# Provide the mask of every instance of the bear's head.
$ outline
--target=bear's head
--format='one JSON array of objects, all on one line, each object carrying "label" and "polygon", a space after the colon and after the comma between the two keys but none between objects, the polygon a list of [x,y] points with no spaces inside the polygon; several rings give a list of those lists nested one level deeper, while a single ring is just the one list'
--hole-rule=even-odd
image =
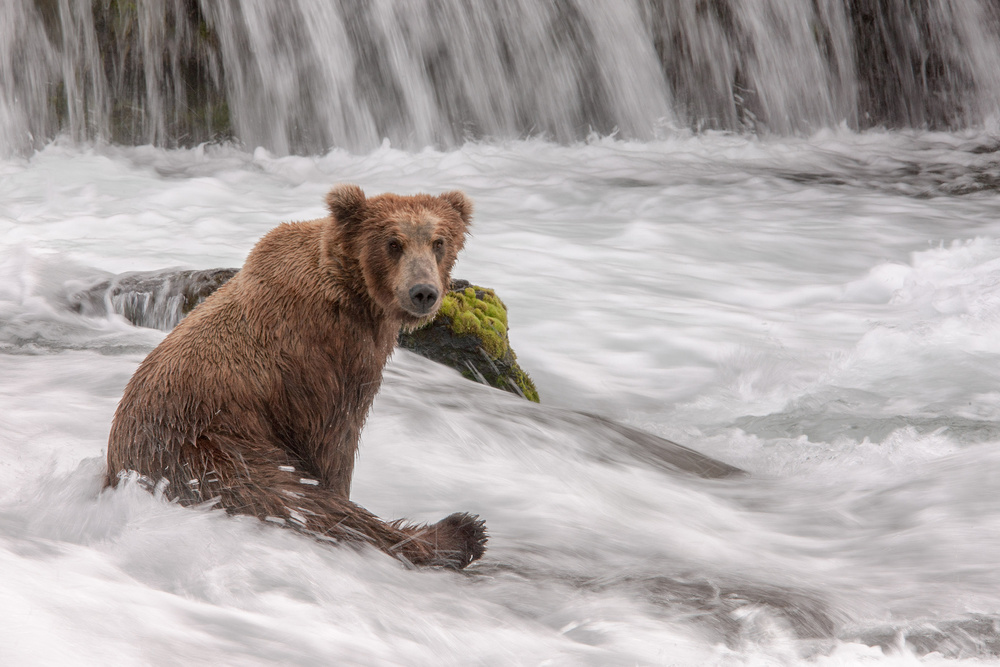
[{"label": "bear's head", "polygon": [[359,272],[369,297],[391,317],[398,319],[407,327],[417,326],[434,317],[450,284],[450,272],[467,234],[473,205],[461,192],[455,191],[436,196],[424,195],[404,196],[388,194],[367,198],[359,186],[339,185],[332,189],[326,199],[331,215],[331,233],[336,240],[327,252],[337,252],[339,263],[350,271]]}]

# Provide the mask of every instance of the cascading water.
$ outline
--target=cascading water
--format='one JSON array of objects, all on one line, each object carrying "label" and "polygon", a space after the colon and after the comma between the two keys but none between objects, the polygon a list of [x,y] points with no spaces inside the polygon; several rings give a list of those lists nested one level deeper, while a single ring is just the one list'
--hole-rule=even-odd
[{"label": "cascading water", "polygon": [[400,147],[454,146],[469,138],[508,139],[539,135],[563,142],[583,139],[593,133],[645,140],[682,127],[793,134],[846,123],[851,126],[965,127],[985,122],[1000,105],[1000,6],[993,0],[814,0],[740,0],[595,2],[586,0],[485,2],[457,0],[371,1],[150,0],[134,4],[105,1],[11,0],[0,7],[0,72],[3,76],[2,147],[9,151],[38,147],[62,131],[74,138],[174,146],[233,135],[248,147],[262,146],[278,154],[319,152],[334,147],[368,151],[386,138]]}]

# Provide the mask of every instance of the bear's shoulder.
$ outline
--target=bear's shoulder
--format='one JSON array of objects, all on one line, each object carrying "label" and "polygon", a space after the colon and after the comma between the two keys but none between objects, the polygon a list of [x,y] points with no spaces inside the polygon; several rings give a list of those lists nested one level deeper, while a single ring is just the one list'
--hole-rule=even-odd
[{"label": "bear's shoulder", "polygon": [[306,221],[281,223],[262,237],[248,255],[242,271],[248,273],[258,273],[270,270],[286,273],[296,265],[310,262],[319,257],[322,239],[323,225],[328,222],[327,218]]}]

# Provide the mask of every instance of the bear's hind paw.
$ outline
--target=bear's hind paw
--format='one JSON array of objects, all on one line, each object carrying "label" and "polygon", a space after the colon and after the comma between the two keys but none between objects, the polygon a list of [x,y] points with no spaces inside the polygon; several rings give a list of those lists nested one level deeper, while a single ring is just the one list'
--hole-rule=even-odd
[{"label": "bear's hind paw", "polygon": [[466,513],[455,513],[443,519],[432,526],[437,536],[435,553],[434,566],[462,569],[482,557],[485,552],[488,539],[484,520],[475,515]]}]

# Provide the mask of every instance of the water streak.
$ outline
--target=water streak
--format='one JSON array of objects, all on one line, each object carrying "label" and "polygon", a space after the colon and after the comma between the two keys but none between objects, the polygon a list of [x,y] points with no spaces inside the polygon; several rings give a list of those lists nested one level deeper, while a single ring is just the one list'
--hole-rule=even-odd
[{"label": "water streak", "polygon": [[455,146],[470,138],[510,139],[539,134],[561,142],[578,141],[593,133],[643,140],[686,128],[792,134],[840,124],[962,128],[994,121],[1000,100],[1000,7],[990,0],[949,1],[727,0],[673,3],[645,0],[614,2],[597,0],[468,2],[462,0],[354,1],[150,0],[137,5],[63,0],[13,0],[0,7],[0,151],[15,152],[37,148],[62,131],[74,138],[175,146],[228,137],[281,154],[321,152],[334,147],[368,151],[386,138],[400,147]]}]

